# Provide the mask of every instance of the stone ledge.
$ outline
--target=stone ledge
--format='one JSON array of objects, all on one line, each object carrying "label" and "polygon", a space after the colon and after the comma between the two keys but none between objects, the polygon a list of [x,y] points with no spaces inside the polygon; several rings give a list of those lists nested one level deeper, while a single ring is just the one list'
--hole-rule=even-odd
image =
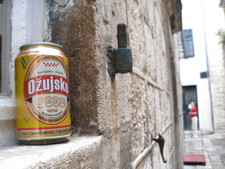
[{"label": "stone ledge", "polygon": [[43,145],[33,146],[19,145],[10,147],[6,147],[0,148],[0,168],[9,169],[35,168],[68,168],[72,167],[71,164],[73,164],[73,168],[78,168],[74,164],[79,164],[80,161],[87,159],[88,156],[93,153],[96,153],[100,148],[101,141],[103,137],[101,136],[81,137],[75,136],[69,137],[69,142],[65,143],[50,145]]},{"label": "stone ledge", "polygon": [[0,147],[4,147],[14,145],[16,144],[16,135],[15,131],[16,125],[16,102],[14,97],[6,96],[0,96],[0,139],[1,137],[0,143]]},{"label": "stone ledge", "polygon": [[11,97],[4,96],[0,96],[0,121],[9,120],[15,120],[16,118],[16,103],[15,98]]}]

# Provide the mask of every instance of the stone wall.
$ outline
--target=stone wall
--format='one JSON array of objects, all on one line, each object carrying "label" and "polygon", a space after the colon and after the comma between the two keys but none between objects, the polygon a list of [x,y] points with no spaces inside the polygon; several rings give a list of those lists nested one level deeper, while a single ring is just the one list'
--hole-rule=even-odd
[{"label": "stone wall", "polygon": [[[71,95],[72,103],[72,112],[74,131],[78,136],[89,135],[102,135],[104,144],[100,144],[98,148],[102,150],[98,158],[107,161],[108,168],[129,168],[143,151],[150,147],[148,155],[136,166],[139,168],[175,168],[181,165],[181,160],[177,157],[181,155],[181,147],[179,139],[181,126],[180,121],[180,102],[175,100],[179,99],[179,83],[177,76],[177,63],[173,36],[172,33],[178,31],[180,27],[179,19],[180,15],[179,11],[174,11],[171,4],[176,4],[181,1],[139,1],[135,0],[129,1],[123,1],[115,0],[111,1],[75,0],[50,4],[53,1],[47,1],[48,5],[52,5],[52,16],[49,20],[51,28],[52,41],[63,45],[65,54],[69,58],[70,66]],[[117,48],[117,24],[124,23],[128,26],[129,39],[128,47],[132,50],[133,58],[133,72],[125,74],[116,74],[115,80],[112,81],[107,71],[107,48],[110,46]],[[164,164],[161,158],[158,145],[153,143],[151,139],[159,134],[162,134],[166,140],[165,145],[164,154],[168,162]],[[82,168],[79,163],[72,163],[78,168]],[[101,167],[99,159],[95,167]],[[72,8],[68,4],[73,2]],[[180,146],[175,147],[175,143]]]},{"label": "stone wall", "polygon": [[222,49],[222,43],[221,46],[217,45],[217,50],[218,52],[214,54],[213,50],[216,48],[212,49],[209,48],[209,53],[208,57],[209,61],[209,69],[210,75],[209,73],[211,85],[212,104],[213,108],[212,110],[214,115],[214,125],[215,131],[224,131],[225,129],[225,73],[224,69],[225,67],[225,62],[224,55],[222,52],[221,47]]}]

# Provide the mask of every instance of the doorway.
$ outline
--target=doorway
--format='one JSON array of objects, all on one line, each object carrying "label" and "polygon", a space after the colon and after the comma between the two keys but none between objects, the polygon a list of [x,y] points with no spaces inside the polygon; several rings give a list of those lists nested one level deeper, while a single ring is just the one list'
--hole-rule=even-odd
[{"label": "doorway", "polygon": [[[183,86],[183,95],[182,93],[183,101],[183,118],[184,130],[191,130],[191,120],[189,116],[189,110],[188,106],[192,100],[193,102],[194,100],[197,110],[198,110],[197,93],[197,89],[195,85],[193,86]],[[199,127],[199,121],[198,123],[198,129]]]}]

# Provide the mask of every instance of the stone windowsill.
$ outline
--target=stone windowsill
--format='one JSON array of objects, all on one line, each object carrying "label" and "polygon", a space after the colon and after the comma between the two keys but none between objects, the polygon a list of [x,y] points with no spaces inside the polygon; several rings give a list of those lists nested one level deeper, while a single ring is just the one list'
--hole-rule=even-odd
[{"label": "stone windowsill", "polygon": [[15,120],[16,118],[16,103],[15,98],[6,96],[0,96],[0,121],[9,120]]},{"label": "stone windowsill", "polygon": [[[81,159],[85,155],[90,154],[90,152],[94,152],[100,148],[100,144],[103,136],[91,136],[87,137],[73,136],[69,137],[69,141],[66,143],[47,145],[17,145],[15,134],[16,106],[15,98],[11,97],[4,96],[0,96],[0,138],[1,136],[0,145],[0,168],[9,169],[39,168],[54,168],[54,166],[57,168],[71,168],[70,164],[74,163],[74,159]],[[79,162],[75,163],[79,165]]]},{"label": "stone windowsill", "polygon": [[[83,154],[89,154],[94,150],[99,149],[102,138],[102,136],[81,137],[75,136],[69,137],[69,142],[65,143],[48,145],[38,145],[33,146],[21,145],[0,148],[0,168],[9,169],[35,168],[50,168],[54,167],[61,168],[70,168],[71,163],[74,163],[75,159],[82,159]],[[75,161],[78,165],[80,161]]]}]

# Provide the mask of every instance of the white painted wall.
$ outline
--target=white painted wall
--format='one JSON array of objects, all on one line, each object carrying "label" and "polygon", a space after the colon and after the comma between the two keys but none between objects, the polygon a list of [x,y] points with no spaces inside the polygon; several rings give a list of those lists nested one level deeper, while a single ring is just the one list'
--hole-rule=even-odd
[{"label": "white painted wall", "polygon": [[208,71],[207,60],[208,55],[222,55],[222,50],[220,44],[218,44],[218,37],[216,34],[220,28],[224,28],[224,16],[223,9],[219,5],[219,0],[182,0],[183,9],[182,11],[183,29],[192,29],[193,33],[194,48],[195,52],[195,56],[190,58],[186,58],[180,59],[180,64],[181,80],[182,86],[196,85],[197,87],[198,104],[199,118],[200,129],[204,131],[213,131],[213,123],[211,107],[211,99],[209,87],[210,87],[210,83],[209,78],[205,79],[200,79],[200,72]]}]

